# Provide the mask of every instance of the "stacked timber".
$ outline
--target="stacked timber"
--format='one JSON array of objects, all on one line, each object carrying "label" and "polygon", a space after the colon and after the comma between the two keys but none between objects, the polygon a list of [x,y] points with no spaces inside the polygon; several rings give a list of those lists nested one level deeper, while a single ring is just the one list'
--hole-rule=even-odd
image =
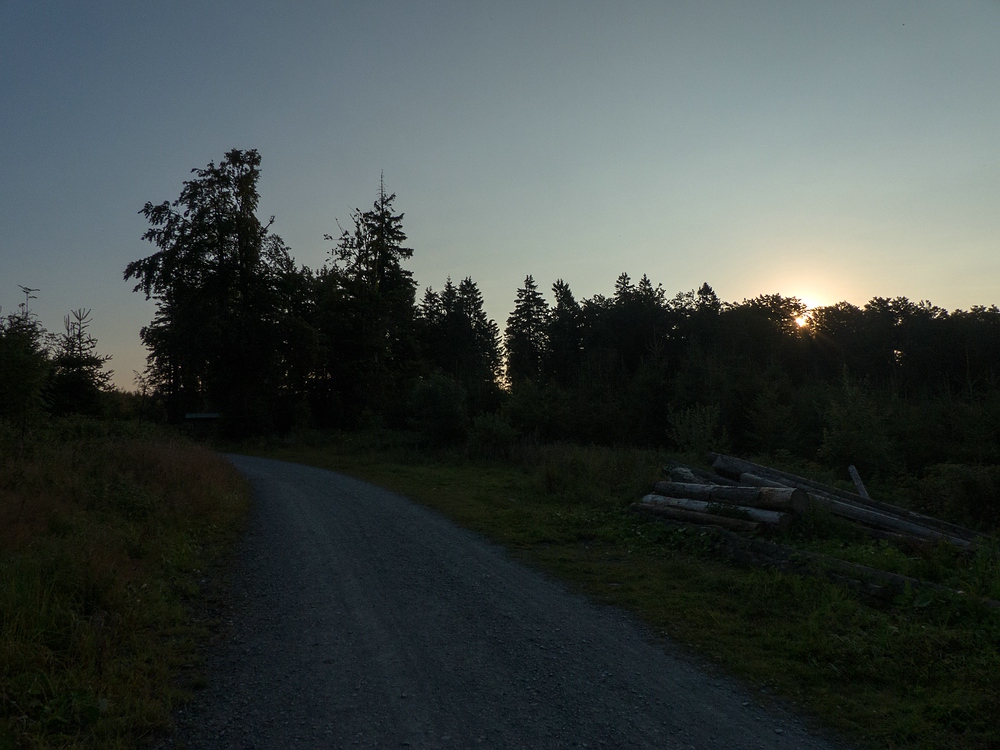
[{"label": "stacked timber", "polygon": [[[783,487],[727,486],[697,481],[661,481],[654,484],[654,492],[647,495],[635,506],[637,510],[684,522],[719,526],[736,531],[757,531],[761,526],[784,531],[793,523],[795,517],[809,508],[809,496],[800,489]],[[697,476],[689,470],[672,473],[672,477],[698,480]]]},{"label": "stacked timber", "polygon": [[[827,509],[834,515],[875,530],[920,540],[946,542],[966,549],[983,538],[975,531],[898,506],[873,500],[867,496],[850,492],[795,475],[724,454],[710,453],[709,459],[721,480],[766,488],[793,488],[801,490],[808,496],[810,502]],[[852,474],[856,487],[864,489],[856,470]]]}]

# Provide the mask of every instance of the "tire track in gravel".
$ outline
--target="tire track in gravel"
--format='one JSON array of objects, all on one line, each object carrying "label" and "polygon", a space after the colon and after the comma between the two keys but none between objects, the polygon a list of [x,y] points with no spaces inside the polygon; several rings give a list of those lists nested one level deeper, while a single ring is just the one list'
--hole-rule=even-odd
[{"label": "tire track in gravel", "polygon": [[397,494],[333,472],[264,458],[228,457],[251,483],[255,504],[253,520],[239,551],[228,638],[213,651],[208,664],[209,686],[177,715],[178,730],[161,748],[339,748],[344,747],[505,748],[627,747],[632,748],[792,748],[832,750],[846,745],[810,733],[798,718],[775,709],[763,710],[737,681],[705,674],[671,644],[658,643],[626,613],[593,604],[510,559],[503,550]]}]

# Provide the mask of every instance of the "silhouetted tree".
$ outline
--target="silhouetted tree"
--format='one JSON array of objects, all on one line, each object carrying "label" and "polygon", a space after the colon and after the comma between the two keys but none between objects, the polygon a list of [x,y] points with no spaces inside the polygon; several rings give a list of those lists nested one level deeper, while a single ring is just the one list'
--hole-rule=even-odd
[{"label": "silhouetted tree", "polygon": [[52,370],[47,390],[51,411],[57,415],[76,413],[96,416],[100,412],[102,394],[109,390],[112,371],[104,369],[105,364],[112,359],[110,355],[96,354],[97,340],[88,332],[91,321],[90,311],[79,308],[64,317],[65,332],[58,336],[52,359]]},{"label": "silhouetted tree", "polygon": [[546,323],[546,338],[547,348],[543,355],[542,369],[547,377],[563,387],[579,380],[582,363],[582,314],[580,306],[567,283],[560,278],[553,285],[554,304],[549,313]]},{"label": "silhouetted tree", "polygon": [[42,414],[44,408],[43,389],[51,365],[46,331],[29,306],[37,289],[20,286],[25,299],[15,311],[0,320],[0,419],[8,421],[19,429],[22,439],[31,421]]},{"label": "silhouetted tree", "polygon": [[486,315],[482,295],[475,282],[468,277],[456,286],[449,277],[441,293],[426,289],[419,311],[419,326],[421,345],[426,366],[449,375],[464,386],[472,414],[493,408],[497,399],[501,360],[499,330],[495,322]]},{"label": "silhouetted tree", "polygon": [[283,366],[278,322],[283,310],[279,280],[295,271],[286,245],[270,231],[272,220],[265,225],[257,218],[260,157],[256,150],[230,150],[219,164],[193,170],[195,178],[185,182],[179,198],[175,202],[147,203],[141,212],[152,226],[142,237],[158,248],[154,254],[127,265],[124,278],[137,280],[135,289],[156,300],[157,310],[152,322],[141,330],[141,338],[150,351],[150,375],[166,394],[169,419],[179,421],[185,411],[204,408],[221,410],[231,431],[259,431],[273,425],[275,394],[280,391]]},{"label": "silhouetted tree", "polygon": [[400,380],[416,355],[414,340],[415,284],[411,273],[401,263],[412,256],[413,250],[403,245],[406,236],[402,229],[403,213],[394,213],[393,205],[396,195],[386,193],[384,182],[380,182],[378,195],[371,210],[364,212],[357,208],[351,213],[352,227],[343,229],[338,237],[325,235],[326,239],[337,243],[331,251],[333,264],[319,273],[319,325],[328,342],[329,367],[337,391],[355,419],[363,410],[384,411],[386,401],[399,391]]},{"label": "silhouetted tree", "polygon": [[504,337],[506,352],[506,371],[508,380],[512,386],[527,380],[538,380],[541,373],[541,364],[548,347],[547,322],[549,311],[548,304],[539,292],[532,276],[528,275],[525,279],[523,287],[517,290],[514,309],[507,321]]}]

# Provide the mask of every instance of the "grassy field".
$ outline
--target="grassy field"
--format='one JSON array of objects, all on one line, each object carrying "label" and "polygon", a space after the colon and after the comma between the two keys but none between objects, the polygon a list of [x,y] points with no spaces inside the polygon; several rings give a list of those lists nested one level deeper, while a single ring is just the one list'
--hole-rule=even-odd
[{"label": "grassy field", "polygon": [[[823,579],[736,566],[719,556],[713,534],[694,528],[668,525],[626,512],[629,505],[649,490],[667,456],[635,450],[548,446],[522,447],[501,460],[474,460],[464,455],[422,451],[407,436],[373,433],[353,436],[307,436],[245,448],[249,452],[338,470],[398,491],[501,544],[526,563],[550,573],[591,597],[635,612],[657,633],[670,637],[763,692],[792,703],[864,745],[881,748],[996,748],[1000,743],[1000,613],[982,605],[975,597],[906,592],[887,604],[872,603],[846,588]],[[819,523],[790,533],[779,541],[872,566],[933,580],[982,596],[1000,595],[1000,551],[997,546],[962,555],[944,547],[906,551],[856,535],[834,523]]]},{"label": "grassy field", "polygon": [[206,631],[192,615],[207,568],[225,552],[239,531],[249,502],[245,485],[229,464],[207,449],[162,432],[131,425],[80,420],[50,423],[22,443],[20,436],[0,425],[0,748],[132,748],[169,726],[170,710],[205,679],[199,672],[196,646]]}]

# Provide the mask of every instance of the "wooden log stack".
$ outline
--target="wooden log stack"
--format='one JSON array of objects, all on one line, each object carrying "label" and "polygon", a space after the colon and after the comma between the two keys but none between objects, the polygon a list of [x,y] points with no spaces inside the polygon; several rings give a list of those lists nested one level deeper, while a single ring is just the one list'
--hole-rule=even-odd
[{"label": "wooden log stack", "polygon": [[[790,527],[796,517],[810,507],[808,494],[798,489],[785,487],[723,486],[700,482],[661,481],[654,484],[654,493],[644,496],[634,509],[676,520],[691,523],[715,525],[738,531],[755,531],[763,527],[778,530],[785,530]],[[674,472],[672,476],[687,478],[697,478],[691,473]]]},{"label": "wooden log stack", "polygon": [[[675,465],[663,470],[669,481],[656,482],[653,493],[634,506],[638,510],[693,523],[711,523],[732,530],[786,529],[797,517],[814,507],[824,508],[833,515],[860,525],[870,534],[882,538],[907,539],[916,544],[945,542],[962,548],[969,548],[986,539],[978,532],[898,506],[874,500],[865,494],[855,493],[724,454],[710,453],[708,457],[715,473],[689,466]],[[858,489],[864,486],[855,468],[851,478]],[[728,523],[729,519],[755,525],[751,528]],[[774,516],[756,516],[761,511],[773,513]],[[698,519],[681,514],[700,513]]]},{"label": "wooden log stack", "polygon": [[[831,486],[724,454],[710,453],[709,458],[716,472],[729,481],[765,486],[803,489],[813,503],[826,508],[834,515],[871,528],[920,540],[947,543],[967,549],[984,538],[975,531],[898,506],[878,501]],[[861,483],[858,476],[854,484]]]}]

